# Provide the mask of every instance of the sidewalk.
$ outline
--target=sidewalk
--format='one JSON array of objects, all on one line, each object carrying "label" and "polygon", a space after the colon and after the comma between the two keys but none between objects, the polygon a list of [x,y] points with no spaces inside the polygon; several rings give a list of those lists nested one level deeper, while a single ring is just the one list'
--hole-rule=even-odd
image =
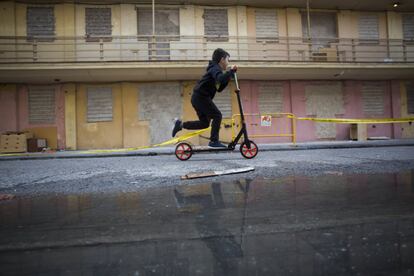
[{"label": "sidewalk", "polygon": [[[93,152],[97,150],[62,151],[39,153],[28,153],[4,154],[0,155],[0,161],[15,160],[55,159],[72,158],[91,158],[114,157],[137,156],[174,155],[175,147],[156,147],[154,148],[144,149],[131,151],[119,149],[113,150],[103,150],[106,152]],[[382,147],[414,146],[414,139],[395,139],[393,140],[379,140],[357,141],[343,141],[305,142],[293,144],[291,143],[265,144],[258,144],[259,151],[278,151],[301,150],[324,149],[353,148]],[[239,151],[237,147],[235,151]]]}]

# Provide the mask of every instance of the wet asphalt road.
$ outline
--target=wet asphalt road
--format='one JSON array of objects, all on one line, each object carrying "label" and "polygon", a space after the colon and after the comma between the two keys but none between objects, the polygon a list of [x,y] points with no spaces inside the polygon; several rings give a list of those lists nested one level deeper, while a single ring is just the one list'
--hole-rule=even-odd
[{"label": "wet asphalt road", "polygon": [[[180,162],[172,156],[16,161],[0,161],[1,193],[12,193],[17,195],[14,199],[0,202],[0,275],[258,275],[414,275],[414,147],[389,147],[383,148],[263,152],[254,160],[245,160],[238,154],[216,154],[193,156],[189,162]],[[257,169],[251,173],[221,177],[181,181],[178,176],[191,172],[241,167],[253,166]]]},{"label": "wet asphalt road", "polygon": [[179,177],[188,173],[230,169],[250,166],[255,167],[256,171],[242,175],[222,176],[216,180],[223,181],[236,180],[241,177],[248,178],[262,177],[267,178],[300,175],[310,176],[328,174],[350,174],[361,173],[365,174],[391,172],[414,169],[414,147],[381,147],[379,148],[334,149],[288,151],[274,151],[260,152],[256,158],[251,160],[244,159],[238,152],[214,154],[201,154],[195,155],[188,161],[183,162],[178,160],[173,155],[161,156],[72,159],[30,160],[0,161],[0,193],[8,193],[20,195],[63,194],[119,192],[133,192],[141,189],[184,184],[204,183],[205,179],[181,181]]}]

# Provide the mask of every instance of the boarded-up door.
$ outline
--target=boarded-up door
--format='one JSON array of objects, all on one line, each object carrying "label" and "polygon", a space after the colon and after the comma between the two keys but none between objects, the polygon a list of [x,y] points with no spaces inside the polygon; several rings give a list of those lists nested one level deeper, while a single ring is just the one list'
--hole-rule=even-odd
[{"label": "boarded-up door", "polygon": [[[363,82],[361,90],[361,94],[363,110],[364,117],[369,118],[392,118],[391,109],[391,99],[390,92],[387,86],[387,82]],[[368,124],[368,134],[367,132],[368,137],[387,137],[392,138],[392,129],[391,124]]]},{"label": "boarded-up door", "polygon": [[[344,105],[342,87],[341,83],[334,83],[323,82],[319,83],[314,83],[306,86],[305,90],[306,106],[306,116],[314,116],[320,118],[334,118],[338,115],[344,114]],[[337,130],[336,124],[332,123],[315,123],[315,137],[319,139],[327,139],[332,140],[336,139]]]}]

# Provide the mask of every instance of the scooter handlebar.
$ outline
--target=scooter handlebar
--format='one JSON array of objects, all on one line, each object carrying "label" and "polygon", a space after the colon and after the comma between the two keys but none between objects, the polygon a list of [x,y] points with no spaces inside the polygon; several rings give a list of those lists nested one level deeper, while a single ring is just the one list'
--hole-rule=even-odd
[{"label": "scooter handlebar", "polygon": [[234,79],[236,87],[236,91],[239,92],[240,90],[238,82],[237,74],[238,73],[234,72]]}]

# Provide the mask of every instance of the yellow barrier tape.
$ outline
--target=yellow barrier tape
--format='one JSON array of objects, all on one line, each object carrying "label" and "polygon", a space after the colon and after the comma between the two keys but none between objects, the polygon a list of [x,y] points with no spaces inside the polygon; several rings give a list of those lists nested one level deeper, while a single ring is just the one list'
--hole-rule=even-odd
[{"label": "yellow barrier tape", "polygon": [[[212,128],[210,127],[205,129],[199,130],[193,132],[187,133],[181,136],[158,144],[147,146],[131,148],[116,149],[100,150],[89,150],[77,152],[70,152],[74,154],[80,153],[82,154],[91,153],[103,153],[124,152],[133,151],[155,147],[160,147],[172,144],[175,144],[199,135],[204,132],[208,131]],[[0,156],[31,156],[27,153],[12,153],[10,154],[0,154]],[[37,154],[41,155],[41,152]]]},{"label": "yellow barrier tape", "polygon": [[156,147],[160,147],[172,144],[175,144],[199,135],[202,133],[207,131],[211,129],[211,127],[205,129],[199,130],[193,132],[187,133],[179,137],[171,139],[161,143],[153,145],[140,147],[132,148],[119,149],[99,150],[93,150],[83,151],[79,153],[102,153],[121,152],[134,151],[138,150],[151,148]]},{"label": "yellow barrier tape", "polygon": [[370,124],[395,123],[403,123],[414,122],[414,117],[406,118],[371,118],[357,119],[335,118],[320,118],[300,117],[296,117],[290,116],[288,117],[294,118],[298,120],[306,120],[325,123],[333,123],[350,124],[354,123],[355,124]]}]

